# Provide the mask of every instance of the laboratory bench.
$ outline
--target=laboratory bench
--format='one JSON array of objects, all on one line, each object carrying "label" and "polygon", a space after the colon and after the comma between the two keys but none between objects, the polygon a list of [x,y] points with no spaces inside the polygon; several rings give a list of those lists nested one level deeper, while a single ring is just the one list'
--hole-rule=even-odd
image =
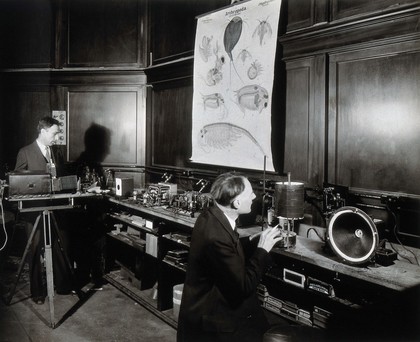
[{"label": "laboratory bench", "polygon": [[[258,288],[258,294],[263,306],[270,315],[275,314],[294,323],[319,329],[342,331],[347,328],[354,330],[354,324],[362,330],[370,327],[372,322],[386,323],[395,322],[401,323],[404,317],[405,326],[419,317],[419,307],[420,267],[407,261],[411,255],[405,247],[397,245],[387,246],[396,250],[407,259],[399,258],[389,265],[383,266],[373,262],[367,265],[351,265],[342,260],[329,250],[324,241],[297,236],[295,246],[288,248],[274,248],[270,254],[271,263]],[[192,230],[198,213],[192,218],[190,214],[163,207],[147,207],[131,199],[121,199],[110,196],[108,214],[110,231],[107,235],[107,273],[105,277],[109,282],[150,310],[166,322],[176,328],[177,319],[173,303],[173,286],[185,282],[186,264]],[[242,235],[251,234],[262,229],[259,225],[239,230]],[[408,249],[419,257],[420,251],[412,247]],[[399,318],[395,318],[397,311]]]}]

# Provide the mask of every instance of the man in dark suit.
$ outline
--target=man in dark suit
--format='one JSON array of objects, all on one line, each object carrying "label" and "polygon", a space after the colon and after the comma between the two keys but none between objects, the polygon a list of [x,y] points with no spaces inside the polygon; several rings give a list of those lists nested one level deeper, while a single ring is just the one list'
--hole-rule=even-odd
[{"label": "man in dark suit", "polygon": [[[51,117],[43,117],[39,122],[37,127],[38,135],[37,139],[32,143],[20,149],[17,156],[15,171],[21,171],[25,170],[46,172],[48,162],[62,164],[62,157],[51,148],[54,143],[59,132],[59,121]],[[43,243],[42,220],[34,236],[29,254],[29,264],[31,296],[34,302],[38,304],[43,304],[46,296],[46,287],[44,273],[44,269],[42,264],[44,243]],[[54,276],[57,292],[65,294],[70,292],[71,287],[70,277],[67,270],[64,256],[54,252],[59,250],[57,245],[57,239],[53,240],[53,256]],[[24,214],[24,220],[27,221],[27,236],[29,237],[33,227],[37,214],[28,214]]]},{"label": "man in dark suit", "polygon": [[235,229],[235,221],[240,214],[250,213],[252,201],[256,198],[250,183],[247,178],[235,173],[227,173],[219,176],[212,185],[211,193],[215,201],[215,205],[199,216],[194,227],[192,237],[186,277],[182,298],[179,316],[177,337],[178,341],[232,341],[261,341],[264,333],[269,327],[257,297],[256,290],[268,262],[268,252],[282,238],[277,236],[279,232],[277,228],[268,228],[261,233],[258,245],[248,237],[240,239]]},{"label": "man in dark suit", "polygon": [[[37,129],[38,131],[38,138],[32,143],[20,149],[17,156],[15,171],[24,170],[39,171],[46,172],[47,163],[51,161],[46,158],[52,158],[52,161],[55,162],[55,157],[51,147],[53,145],[60,130],[58,121],[50,117],[44,117],[39,121]],[[47,155],[49,150],[50,156]]]}]

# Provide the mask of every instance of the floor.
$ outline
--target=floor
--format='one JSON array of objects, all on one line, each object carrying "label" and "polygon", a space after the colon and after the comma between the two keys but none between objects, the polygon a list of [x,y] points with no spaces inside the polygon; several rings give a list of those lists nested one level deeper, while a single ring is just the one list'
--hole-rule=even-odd
[{"label": "floor", "polygon": [[[101,291],[93,291],[93,284],[87,284],[82,290],[81,299],[76,295],[61,295],[55,294],[53,301],[54,305],[54,328],[51,328],[51,318],[50,307],[48,299],[41,305],[37,305],[31,300],[27,265],[24,267],[12,299],[7,306],[8,294],[15,281],[25,243],[16,243],[11,249],[11,253],[0,250],[0,342],[23,342],[27,341],[40,342],[65,342],[88,342],[135,341],[146,342],[150,341],[169,342],[176,342],[176,330],[108,282]],[[290,323],[276,315],[267,312],[269,322],[273,325],[279,325],[287,330]],[[304,339],[297,339],[301,341],[317,341],[311,330]],[[13,241],[25,241],[21,235]]]},{"label": "floor", "polygon": [[83,295],[81,300],[75,295],[54,295],[54,305],[55,329],[51,328],[50,309],[48,299],[41,305],[35,304],[29,297],[29,284],[25,267],[9,306],[5,304],[7,300],[5,295],[13,282],[13,270],[17,269],[19,261],[10,256],[2,268],[0,281],[2,285],[2,300],[0,300],[0,341],[22,342],[27,341],[58,341],[84,342],[91,341],[148,341],[171,342],[176,341],[176,330],[134,301],[110,284],[105,284],[102,291],[93,291],[93,284],[86,285],[83,289]]}]

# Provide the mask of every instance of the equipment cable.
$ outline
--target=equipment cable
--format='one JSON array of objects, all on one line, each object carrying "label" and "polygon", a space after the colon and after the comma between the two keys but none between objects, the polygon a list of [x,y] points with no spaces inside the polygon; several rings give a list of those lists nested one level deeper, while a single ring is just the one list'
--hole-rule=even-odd
[{"label": "equipment cable", "polygon": [[6,228],[4,215],[3,202],[3,192],[4,190],[3,186],[0,190],[0,204],[1,214],[0,212],[2,219],[2,224],[5,236],[5,240],[3,245],[4,246],[0,247],[0,251],[2,251],[5,247],[8,241],[8,236]]},{"label": "equipment cable", "polygon": [[[393,216],[394,222],[393,232],[395,237],[397,241],[403,249],[412,254],[416,262],[416,264],[420,266],[419,261],[415,253],[409,249],[404,246],[398,237],[397,230],[397,218],[393,210],[387,205],[387,209],[391,214]],[[413,264],[413,262],[407,257],[400,254],[391,243],[389,243],[392,249],[401,257],[409,262]]]},{"label": "equipment cable", "polygon": [[326,242],[326,239],[321,236],[317,230],[313,227],[312,227],[308,229],[307,232],[306,237],[309,238],[309,235],[310,231],[314,231],[314,232],[317,236],[322,242]]}]

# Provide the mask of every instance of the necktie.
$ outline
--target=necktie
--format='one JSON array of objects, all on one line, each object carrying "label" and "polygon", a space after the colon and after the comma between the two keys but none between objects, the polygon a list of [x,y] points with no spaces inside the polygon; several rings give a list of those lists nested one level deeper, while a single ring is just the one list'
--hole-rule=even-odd
[{"label": "necktie", "polygon": [[239,238],[239,234],[237,228],[238,227],[235,227],[234,232],[235,237],[238,238]]},{"label": "necktie", "polygon": [[46,158],[48,163],[51,163],[51,155],[49,146],[46,146]]}]

